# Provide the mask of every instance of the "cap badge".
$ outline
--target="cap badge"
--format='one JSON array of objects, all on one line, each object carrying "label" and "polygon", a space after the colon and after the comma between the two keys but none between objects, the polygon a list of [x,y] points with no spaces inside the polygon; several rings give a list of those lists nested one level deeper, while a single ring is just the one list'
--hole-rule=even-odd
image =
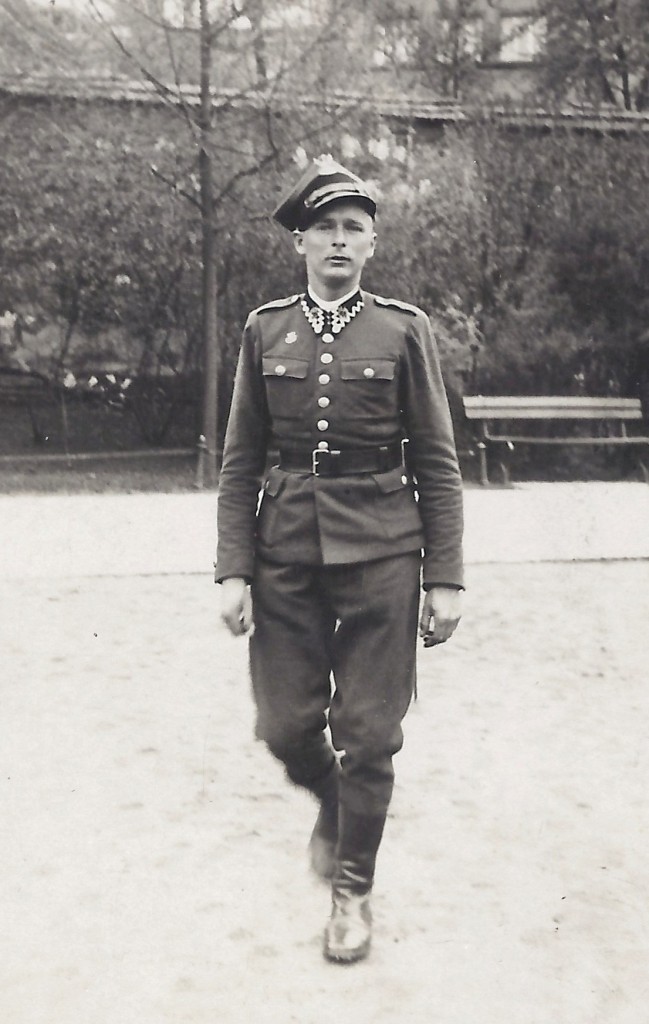
[{"label": "cap badge", "polygon": [[284,340],[286,344],[290,345],[294,344],[297,340],[297,333],[293,331],[289,331],[286,336]]},{"label": "cap badge", "polygon": [[340,169],[339,165],[334,160],[331,154],[328,153],[322,154],[313,161],[319,173],[326,175],[333,174]]}]

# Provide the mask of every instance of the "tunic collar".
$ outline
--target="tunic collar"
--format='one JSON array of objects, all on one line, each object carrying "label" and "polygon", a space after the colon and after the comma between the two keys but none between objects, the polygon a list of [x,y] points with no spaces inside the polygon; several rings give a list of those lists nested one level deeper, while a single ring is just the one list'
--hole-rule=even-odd
[{"label": "tunic collar", "polygon": [[323,300],[316,298],[309,289],[301,298],[300,303],[303,313],[316,335],[327,334],[336,335],[363,309],[364,301],[359,288],[355,290],[334,303],[327,303],[325,308]]},{"label": "tunic collar", "polygon": [[307,289],[307,297],[309,304],[316,305],[328,312],[332,312],[340,306],[345,304],[349,306],[354,304],[353,300],[360,296],[359,288],[355,288],[344,296],[338,299],[332,301],[323,299],[316,295],[315,291],[309,286]]}]

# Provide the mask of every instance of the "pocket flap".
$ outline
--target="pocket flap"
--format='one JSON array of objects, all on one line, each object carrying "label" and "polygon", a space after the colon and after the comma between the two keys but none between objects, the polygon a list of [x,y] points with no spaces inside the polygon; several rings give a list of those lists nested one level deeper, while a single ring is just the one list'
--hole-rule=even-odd
[{"label": "pocket flap", "polygon": [[374,474],[373,477],[380,490],[384,493],[391,493],[395,491],[404,489],[410,483],[410,479],[407,474],[405,468],[400,466],[385,473],[379,474]]},{"label": "pocket flap", "polygon": [[309,364],[307,360],[292,357],[265,355],[262,357],[263,367],[263,375],[266,377],[275,377],[279,378],[286,377],[294,379],[306,379]]},{"label": "pocket flap", "polygon": [[364,359],[341,359],[341,376],[343,380],[360,380],[364,381],[379,380],[393,380],[395,375],[395,364],[394,360],[387,358],[368,357]]}]

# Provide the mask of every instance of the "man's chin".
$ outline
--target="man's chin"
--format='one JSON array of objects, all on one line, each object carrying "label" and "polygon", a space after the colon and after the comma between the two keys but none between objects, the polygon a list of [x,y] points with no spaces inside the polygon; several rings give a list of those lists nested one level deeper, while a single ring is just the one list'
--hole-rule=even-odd
[{"label": "man's chin", "polygon": [[332,266],[327,266],[321,275],[322,280],[327,284],[333,284],[340,285],[349,283],[350,289],[353,284],[356,275],[352,268],[347,265],[342,265],[338,266],[334,265]]}]

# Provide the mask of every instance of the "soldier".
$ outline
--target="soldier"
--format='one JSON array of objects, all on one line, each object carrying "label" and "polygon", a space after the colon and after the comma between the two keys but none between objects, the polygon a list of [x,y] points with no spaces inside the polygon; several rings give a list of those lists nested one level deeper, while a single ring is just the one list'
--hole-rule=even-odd
[{"label": "soldier", "polygon": [[[370,892],[394,779],[392,759],[403,742],[401,724],[414,692],[417,628],[427,646],[447,641],[460,619],[462,593],[462,491],[449,410],[429,320],[420,308],[360,290],[361,271],[374,252],[376,202],[364,182],[327,156],[313,163],[273,215],[294,237],[295,249],[306,260],[307,291],[266,304],[251,313],[245,326],[225,444],[218,505],[217,581],[222,583],[222,618],[235,636],[250,632],[250,667],[257,714],[256,733],[283,764],[290,781],[311,791],[320,805],[310,844],[311,865],[319,875],[332,881],[332,911],[325,933],[324,954],[330,961],[351,962],[367,956],[371,937]],[[277,453],[277,461],[264,478],[268,453]],[[420,585],[426,593],[419,613]]]}]

